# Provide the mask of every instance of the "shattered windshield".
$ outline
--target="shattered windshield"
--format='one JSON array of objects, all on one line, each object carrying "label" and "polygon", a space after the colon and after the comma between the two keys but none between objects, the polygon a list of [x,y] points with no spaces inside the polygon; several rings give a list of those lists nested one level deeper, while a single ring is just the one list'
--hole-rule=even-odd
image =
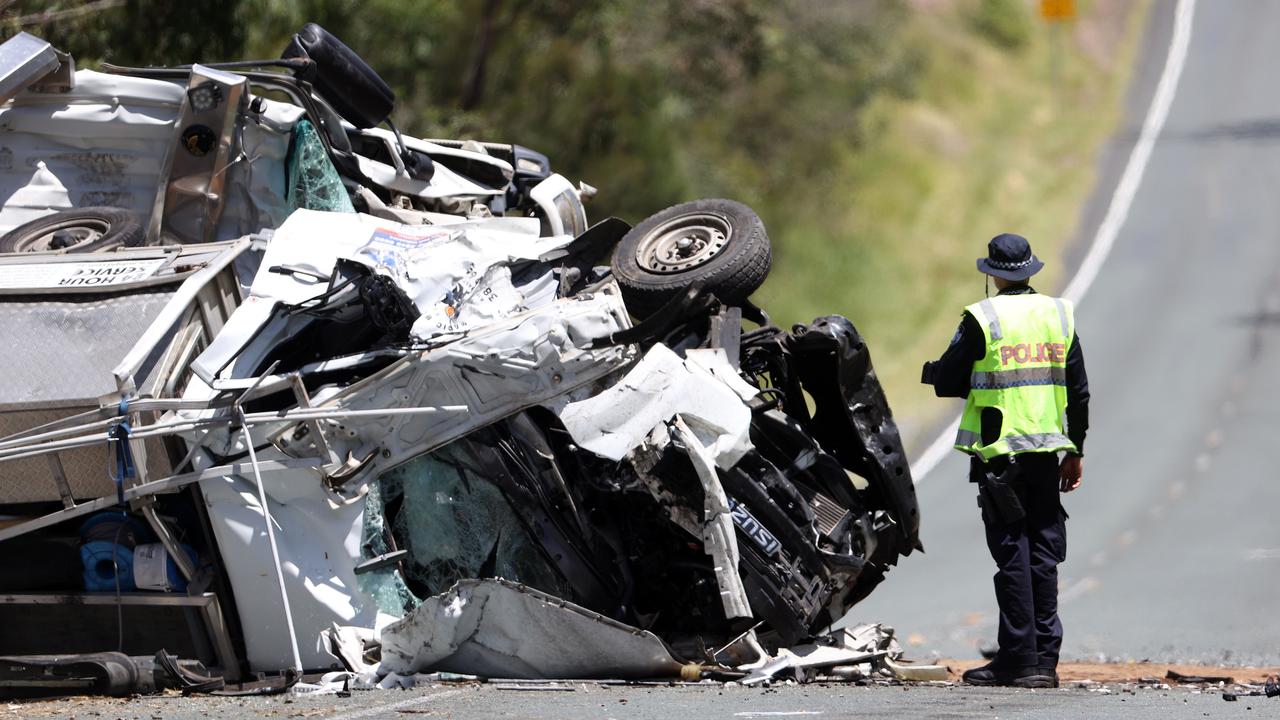
[{"label": "shattered windshield", "polygon": [[503,577],[553,594],[564,595],[570,591],[492,477],[486,475],[479,454],[493,451],[480,444],[463,440],[405,463],[382,475],[377,482],[389,531],[397,547],[409,552],[404,562],[404,577],[408,590],[421,599],[444,591],[460,580],[468,578]]}]

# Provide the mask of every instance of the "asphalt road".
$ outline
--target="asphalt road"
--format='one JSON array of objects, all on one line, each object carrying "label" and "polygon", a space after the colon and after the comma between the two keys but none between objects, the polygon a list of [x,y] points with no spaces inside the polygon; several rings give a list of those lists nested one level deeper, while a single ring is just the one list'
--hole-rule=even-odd
[{"label": "asphalt road", "polygon": [[[1063,500],[1070,515],[1068,562],[1061,567],[1064,657],[1172,660],[1280,665],[1280,624],[1275,617],[1280,588],[1280,481],[1272,451],[1280,447],[1280,100],[1275,78],[1280,62],[1280,1],[1198,2],[1180,85],[1113,250],[1078,308],[1077,323],[1091,381],[1091,429],[1086,449],[1084,486]],[[917,480],[926,556],[908,558],[848,619],[894,624],[914,656],[976,657],[976,647],[995,642],[995,608],[990,561],[964,459],[957,453]],[[1157,0],[1131,97],[1127,128],[1109,150],[1099,191],[1082,223],[1082,246],[1088,243],[1140,128],[1165,58],[1173,22],[1174,1]]]},{"label": "asphalt road", "polygon": [[924,718],[1072,719],[1084,717],[1123,717],[1135,720],[1165,720],[1267,717],[1280,708],[1280,698],[1245,697],[1228,704],[1219,694],[1190,692],[1184,689],[1136,689],[1128,692],[1117,686],[1097,690],[1073,689],[1029,691],[1004,688],[813,685],[750,689],[730,686],[607,686],[585,683],[565,683],[540,689],[505,689],[500,685],[435,686],[401,690],[355,692],[349,697],[277,697],[246,699],[171,696],[128,699],[65,700],[0,706],[0,718],[110,718],[183,720],[210,717],[250,719],[307,718],[341,718],[345,720],[408,718],[476,718],[661,720],[678,717],[702,720],[738,720],[744,718],[890,718],[897,720]]}]

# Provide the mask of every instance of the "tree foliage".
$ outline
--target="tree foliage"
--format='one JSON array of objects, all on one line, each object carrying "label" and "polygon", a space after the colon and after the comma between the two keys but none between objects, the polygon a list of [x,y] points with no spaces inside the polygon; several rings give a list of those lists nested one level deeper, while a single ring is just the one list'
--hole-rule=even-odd
[{"label": "tree foliage", "polygon": [[74,54],[82,66],[103,61],[121,65],[160,65],[215,61],[238,58],[244,53],[249,6],[240,0],[177,2],[166,0],[92,0],[88,2],[25,2],[7,3],[3,21],[7,34],[25,29]]},{"label": "tree foliage", "polygon": [[601,187],[597,213],[618,214],[633,221],[666,205],[697,195],[730,195],[758,206],[777,228],[784,208],[830,200],[829,180],[862,134],[858,111],[880,93],[909,93],[918,58],[894,37],[906,11],[897,0],[820,3],[807,0],[467,0],[222,0],[218,2],[176,3],[159,0],[102,0],[86,3],[46,1],[12,3],[4,13],[11,30],[22,26],[75,53],[82,66],[98,61],[135,65],[275,57],[304,22],[317,21],[362,55],[398,93],[396,123],[418,136],[511,140],[547,152],[558,170]]},{"label": "tree foliage", "polygon": [[974,18],[975,28],[992,42],[1002,47],[1012,50],[1020,49],[1029,43],[1032,30],[1032,21],[1025,2],[1021,0],[982,0]]}]

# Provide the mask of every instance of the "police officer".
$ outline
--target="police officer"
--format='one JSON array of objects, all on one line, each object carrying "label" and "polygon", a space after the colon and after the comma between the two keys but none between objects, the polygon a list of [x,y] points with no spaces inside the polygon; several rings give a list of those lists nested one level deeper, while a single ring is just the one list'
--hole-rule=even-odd
[{"label": "police officer", "polygon": [[1044,266],[1021,235],[1003,234],[990,240],[987,257],[978,259],[976,268],[994,281],[998,294],[966,307],[959,329],[941,359],[925,364],[924,379],[940,397],[967,398],[954,447],[970,455],[970,481],[977,483],[988,548],[997,566],[994,582],[999,614],[998,651],[992,663],[963,673],[966,684],[1054,688],[1063,630],[1057,612],[1058,564],[1066,558],[1065,514],[1058,492],[1070,492],[1081,485],[1083,447],[1088,423],[1088,384],[1071,302],[1036,293],[1027,281]]}]

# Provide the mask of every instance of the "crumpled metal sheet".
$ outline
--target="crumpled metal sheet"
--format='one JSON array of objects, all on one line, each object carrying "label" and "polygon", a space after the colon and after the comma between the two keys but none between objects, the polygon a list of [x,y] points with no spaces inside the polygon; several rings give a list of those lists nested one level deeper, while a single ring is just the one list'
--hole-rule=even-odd
[{"label": "crumpled metal sheet", "polygon": [[575,442],[582,448],[612,460],[620,460],[644,443],[661,442],[667,435],[653,432],[671,422],[671,434],[683,443],[705,491],[699,534],[712,561],[725,614],[729,619],[753,616],[739,570],[740,555],[730,508],[715,468],[731,469],[752,446],[749,434],[752,414],[746,402],[757,393],[733,368],[722,350],[688,350],[683,360],[663,344],[655,344],[632,369],[601,394],[560,407],[558,415]]},{"label": "crumpled metal sheet", "polygon": [[281,226],[292,210],[286,199],[286,165],[294,127],[303,114],[302,109],[294,105],[259,97],[263,110],[254,121],[241,121],[238,125],[236,154],[226,167],[227,181],[223,191],[225,202],[215,232],[215,239],[225,240]]},{"label": "crumpled metal sheet", "polygon": [[269,268],[279,264],[300,266],[327,276],[338,258],[354,261],[394,278],[423,313],[412,331],[416,337],[425,338],[479,326],[523,309],[521,295],[512,292],[510,265],[536,258],[573,240],[566,236],[540,239],[537,221],[526,218],[491,218],[444,225],[405,225],[368,215],[297,210],[276,230],[253,286],[254,295],[294,304],[318,294],[323,288],[308,278],[270,273]]},{"label": "crumpled metal sheet", "polygon": [[722,350],[689,350],[683,360],[663,344],[655,344],[635,366],[614,385],[593,397],[566,405],[558,411],[559,418],[579,446],[607,459],[620,460],[630,451],[643,443],[653,428],[679,415],[714,457],[716,465],[722,469],[729,469],[752,447],[749,436],[751,412],[744,401],[755,395],[756,390],[743,381],[729,363]]},{"label": "crumpled metal sheet", "polygon": [[273,234],[246,299],[192,367],[207,380],[229,364],[222,377],[242,378],[251,375],[264,355],[302,329],[308,318],[274,319],[277,304],[296,305],[324,293],[328,283],[306,275],[271,272],[271,268],[285,266],[329,277],[339,259],[353,261],[393,279],[421,312],[410,333],[417,339],[442,342],[546,304],[555,298],[546,292],[552,268],[534,266],[539,272],[513,277],[512,270],[572,241],[569,237],[539,238],[538,221],[528,218],[492,218],[439,225],[406,225],[364,214],[323,212],[303,209],[293,212]]},{"label": "crumpled metal sheet", "polygon": [[748,618],[753,615],[739,571],[740,557],[737,540],[728,500],[715,469],[710,450],[700,443],[696,435],[681,416],[677,416],[672,428],[672,434],[686,445],[689,457],[703,486],[704,498],[702,537],[706,553],[711,556],[726,618]]},{"label": "crumpled metal sheet", "polygon": [[[0,109],[0,198],[10,198],[16,191],[29,184],[36,161],[44,161],[48,171],[64,185],[73,206],[80,207],[108,205],[130,209],[147,218],[155,201],[161,168],[174,137],[173,127],[183,96],[183,88],[172,82],[79,70],[75,76],[75,88],[67,93],[23,93]],[[11,206],[7,202],[0,215],[0,234],[47,213],[47,208]]]},{"label": "crumpled metal sheet", "polygon": [[[363,499],[335,506],[317,477],[305,468],[263,470],[263,482],[285,497],[268,496],[269,511],[273,521],[302,661],[306,669],[327,668],[334,662],[330,655],[307,641],[334,624],[374,627],[385,617],[372,599],[362,593],[354,567],[360,559],[363,524]],[[247,660],[252,670],[270,670],[293,666],[288,627],[279,596],[271,553],[267,551],[266,526],[252,476],[230,475],[202,480],[200,486],[214,534],[232,588],[237,612],[243,627]],[[266,447],[258,453],[259,461],[286,459],[276,449]],[[200,467],[210,463],[202,457],[196,461]]]},{"label": "crumpled metal sheet", "polygon": [[496,678],[605,678],[632,679],[678,676],[681,664],[673,658],[657,635],[612,620],[556,597],[500,579],[462,580],[447,592],[431,597],[401,620],[384,628],[381,633],[382,657],[379,673],[407,674],[437,670]]},{"label": "crumpled metal sheet", "polygon": [[[128,208],[145,219],[152,211],[166,156],[175,141],[174,127],[184,95],[185,83],[80,70],[75,74],[75,86],[69,93],[22,93],[0,110],[0,197],[5,199],[0,211],[0,233],[58,210],[70,207],[109,206]],[[226,240],[280,225],[289,214],[285,202],[285,161],[294,126],[303,111],[296,106],[262,98],[265,110],[252,121],[239,118],[234,156],[226,171],[225,204],[214,239]],[[48,191],[50,181],[60,189],[63,198],[52,198]],[[43,163],[44,171],[31,175],[36,162]]]},{"label": "crumpled metal sheet", "polygon": [[903,652],[894,635],[894,629],[878,623],[871,623],[837,629],[812,642],[781,649],[775,656],[759,663],[742,683],[749,686],[766,682],[786,673],[794,675],[800,680],[805,681],[808,671],[841,666],[868,665],[865,674],[869,674],[871,664],[886,660],[902,658]]},{"label": "crumpled metal sheet", "polygon": [[[341,456],[369,457],[370,452],[378,451],[347,486],[354,488],[388,468],[393,467],[533,405],[551,402],[573,389],[593,383],[623,367],[634,356],[628,346],[589,347],[592,339],[618,331],[628,326],[626,312],[616,286],[609,286],[590,296],[563,299],[479,329],[454,342],[405,359],[315,404],[319,408],[369,411],[428,406],[466,407],[465,413],[456,411],[411,415],[379,414],[325,422],[331,448]],[[310,446],[296,447],[287,436],[279,435],[280,446],[300,457],[312,453]],[[341,422],[348,432],[331,432]]]},{"label": "crumpled metal sheet", "polygon": [[[330,446],[340,457],[368,458],[344,487],[344,504],[323,484],[319,469],[298,467],[262,475],[271,515],[279,527],[277,537],[296,630],[301,638],[312,636],[332,623],[370,625],[377,620],[379,604],[394,610],[399,588],[378,586],[372,576],[355,576],[364,521],[362,488],[384,471],[531,405],[546,402],[617,371],[634,356],[626,346],[589,347],[593,339],[623,330],[630,324],[616,285],[608,285],[589,295],[551,301],[478,328],[450,342],[410,355],[353,385],[313,397],[316,407],[364,411],[436,406],[465,407],[465,412],[370,415],[321,421]],[[261,599],[277,593],[270,557],[261,551],[266,529],[250,478],[226,477],[201,482],[214,531],[236,594],[237,609],[244,626],[256,629],[245,638],[251,668],[270,669],[291,665],[281,609]],[[296,239],[289,253],[273,255],[280,237],[273,239],[253,289],[256,297],[264,277],[273,297],[303,299],[319,292],[315,287],[265,270],[277,264],[332,266],[339,228],[311,238],[316,251]],[[308,458],[318,455],[311,439],[294,439],[293,422],[254,427],[256,440],[274,439],[276,446],[259,450],[259,459]],[[218,456],[243,452],[243,434],[229,424],[186,435]],[[360,216],[300,211],[292,217],[329,218],[329,225],[362,227]],[[188,399],[213,397],[214,390],[195,379],[185,391]],[[326,667],[328,656],[302,647],[306,668]],[[232,319],[249,317],[268,300],[250,298]],[[208,417],[223,410],[180,411],[184,417]],[[206,353],[211,353],[232,329],[230,323]],[[197,455],[196,467],[206,467],[213,462],[203,453]],[[263,338],[268,351],[280,338]],[[536,237],[525,239],[536,248]]]},{"label": "crumpled metal sheet", "polygon": [[[389,164],[372,160],[360,154],[354,154],[354,158],[360,171],[378,186],[426,200],[436,200],[454,198],[485,198],[502,195],[504,190],[480,184],[469,178],[452,170],[442,162],[436,161],[430,180],[423,180],[398,171]],[[382,128],[368,128],[360,131],[360,135],[393,145],[403,141],[407,148],[434,157],[448,155],[470,159],[479,156],[481,162],[503,166],[503,175],[509,179],[515,171],[509,164],[481,152],[469,152],[463,149],[446,147],[410,136],[397,137],[389,131]]]}]

